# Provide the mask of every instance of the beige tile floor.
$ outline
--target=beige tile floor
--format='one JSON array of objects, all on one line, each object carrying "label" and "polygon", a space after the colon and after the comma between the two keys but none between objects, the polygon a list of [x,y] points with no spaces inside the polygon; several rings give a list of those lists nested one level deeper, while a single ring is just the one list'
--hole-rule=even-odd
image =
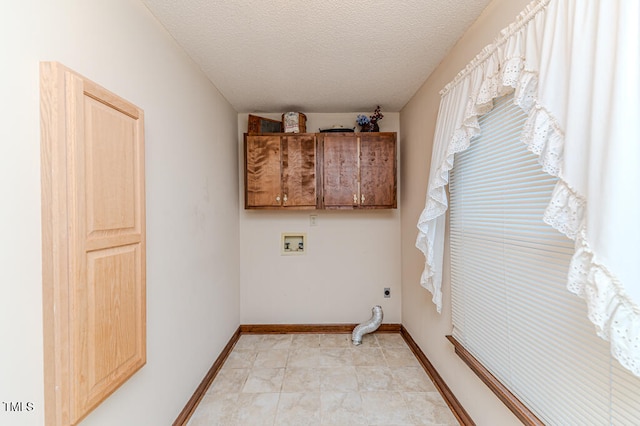
[{"label": "beige tile floor", "polygon": [[362,345],[354,347],[349,334],[242,335],[190,420],[188,426],[218,425],[231,426],[276,425],[280,426],[325,425],[458,425],[457,421],[413,354],[399,334],[374,333],[364,336]]}]

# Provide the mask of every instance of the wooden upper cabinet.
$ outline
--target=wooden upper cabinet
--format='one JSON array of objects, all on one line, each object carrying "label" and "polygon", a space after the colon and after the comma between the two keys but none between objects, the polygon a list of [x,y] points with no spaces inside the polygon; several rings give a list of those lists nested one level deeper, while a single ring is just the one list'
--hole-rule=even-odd
[{"label": "wooden upper cabinet", "polygon": [[375,133],[331,134],[323,135],[321,139],[322,163],[322,187],[323,207],[327,209],[360,209],[397,208],[396,193],[397,184],[396,179],[396,133]]},{"label": "wooden upper cabinet", "polygon": [[307,208],[311,207],[315,208],[317,204],[316,153],[316,137],[312,134],[302,134],[300,135],[288,135],[282,137],[282,154],[281,152],[282,163],[283,207],[300,207]]},{"label": "wooden upper cabinet", "polygon": [[396,142],[396,133],[374,133],[329,133],[307,134],[274,133],[264,134],[245,134],[245,209],[388,209],[397,207],[396,194],[397,147]]},{"label": "wooden upper cabinet", "polygon": [[279,207],[281,204],[281,191],[282,187],[281,178],[281,139],[279,135],[270,135],[266,136],[245,136],[245,207]]},{"label": "wooden upper cabinet", "polygon": [[316,150],[316,134],[272,134],[250,135],[245,134],[245,208],[250,209],[258,208],[289,209],[313,209],[317,207]]},{"label": "wooden upper cabinet", "polygon": [[397,208],[396,193],[396,133],[366,133],[360,135],[360,208]]},{"label": "wooden upper cabinet", "polygon": [[358,146],[358,139],[355,133],[351,134],[328,134],[322,136],[322,176],[323,204],[325,208],[346,207],[358,206],[358,192],[359,169]]}]

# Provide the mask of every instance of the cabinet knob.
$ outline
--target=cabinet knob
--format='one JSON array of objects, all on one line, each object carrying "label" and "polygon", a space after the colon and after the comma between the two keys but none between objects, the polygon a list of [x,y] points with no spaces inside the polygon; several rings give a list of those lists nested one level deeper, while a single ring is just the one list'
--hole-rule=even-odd
[{"label": "cabinet knob", "polygon": [[278,196],[280,195],[276,196],[276,200],[279,204],[280,200],[280,196]]},{"label": "cabinet knob", "polygon": [[285,204],[288,200],[287,194],[284,194],[283,200]]},{"label": "cabinet knob", "polygon": [[353,203],[356,204],[357,204],[358,200],[357,198],[357,194],[353,194]]},{"label": "cabinet knob", "polygon": [[363,204],[365,201],[365,197],[363,193],[361,196],[361,203]]}]

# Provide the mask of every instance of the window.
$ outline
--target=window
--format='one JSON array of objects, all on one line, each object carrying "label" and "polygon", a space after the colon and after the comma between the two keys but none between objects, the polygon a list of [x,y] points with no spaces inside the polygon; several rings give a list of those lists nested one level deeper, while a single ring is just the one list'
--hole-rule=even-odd
[{"label": "window", "polygon": [[450,177],[450,233],[453,337],[482,364],[544,423],[550,425],[619,425],[640,424],[640,380],[623,368],[610,354],[609,344],[597,337],[587,317],[584,301],[566,291],[566,273],[573,250],[573,242],[544,223],[541,218],[557,179],[541,171],[536,157],[519,141],[526,115],[513,103],[511,95],[495,100],[494,109],[480,118],[481,135],[473,140],[469,149],[457,155]]}]

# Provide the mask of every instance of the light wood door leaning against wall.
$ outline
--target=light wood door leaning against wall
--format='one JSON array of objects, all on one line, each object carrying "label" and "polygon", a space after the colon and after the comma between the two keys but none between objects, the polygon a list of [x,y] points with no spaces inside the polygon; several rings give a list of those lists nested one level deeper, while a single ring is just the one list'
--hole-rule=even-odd
[{"label": "light wood door leaning against wall", "polygon": [[43,295],[46,425],[75,425],[146,363],[146,354],[144,132],[142,110],[60,64],[47,62],[41,64],[41,149],[43,248]]}]

